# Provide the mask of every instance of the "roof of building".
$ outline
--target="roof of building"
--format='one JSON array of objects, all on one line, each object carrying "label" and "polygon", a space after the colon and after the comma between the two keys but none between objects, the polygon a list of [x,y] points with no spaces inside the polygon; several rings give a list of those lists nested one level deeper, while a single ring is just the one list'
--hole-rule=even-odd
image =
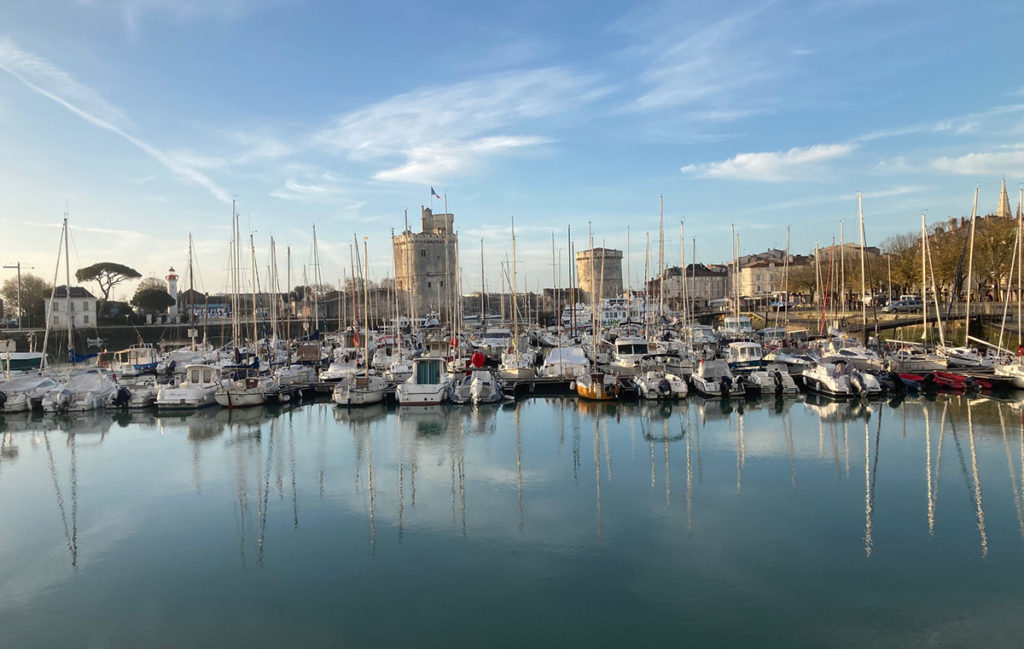
[{"label": "roof of building", "polygon": [[[97,299],[91,293],[81,286],[71,286],[70,298],[76,298]],[[67,289],[65,285],[55,287],[53,294],[54,299],[67,297]]]},{"label": "roof of building", "polygon": [[727,276],[727,271],[723,270],[715,270],[703,264],[689,264],[686,268],[686,275],[689,277],[723,277]]}]

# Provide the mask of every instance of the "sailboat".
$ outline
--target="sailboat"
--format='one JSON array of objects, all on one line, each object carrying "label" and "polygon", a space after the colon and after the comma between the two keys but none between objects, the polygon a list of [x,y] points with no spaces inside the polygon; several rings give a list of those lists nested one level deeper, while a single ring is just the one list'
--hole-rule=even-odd
[{"label": "sailboat", "polygon": [[370,336],[369,319],[369,295],[367,282],[368,262],[366,237],[364,237],[363,291],[364,299],[364,331],[362,336],[364,345],[363,355],[364,361],[364,371],[360,374],[356,374],[351,382],[339,382],[335,387],[332,394],[333,401],[340,406],[359,406],[383,402],[388,380],[378,371],[371,370],[369,358],[369,340]]}]

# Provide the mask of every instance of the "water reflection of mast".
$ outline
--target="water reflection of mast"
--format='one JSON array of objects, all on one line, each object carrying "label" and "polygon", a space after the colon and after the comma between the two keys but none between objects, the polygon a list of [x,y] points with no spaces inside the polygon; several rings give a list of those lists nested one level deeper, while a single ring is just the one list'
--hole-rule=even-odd
[{"label": "water reflection of mast", "polygon": [[370,542],[371,556],[375,556],[375,488],[374,469],[372,457],[372,437],[369,430],[367,431],[366,440],[367,462],[367,477],[369,501]]},{"label": "water reflection of mast", "polygon": [[[869,419],[866,417],[865,422],[865,529],[865,533],[864,537],[866,557],[870,558],[872,549],[872,509],[870,459],[870,434]],[[881,412],[878,417],[881,418]]]},{"label": "water reflection of mast", "polygon": [[686,447],[686,504],[687,526],[688,531],[692,530],[692,473],[691,450],[691,435],[687,434],[692,429],[689,425],[685,427],[684,432]]},{"label": "water reflection of mast", "polygon": [[974,437],[972,413],[970,401],[967,402],[968,421],[968,427],[972,470],[974,485],[974,498],[976,506],[977,521],[982,551],[982,556],[986,557],[988,553],[987,539],[982,502],[982,497]]},{"label": "water reflection of mast", "polygon": [[262,434],[260,437],[258,458],[260,463],[257,471],[262,471],[263,476],[258,475],[258,479],[263,478],[258,484],[258,490],[262,488],[262,493],[258,495],[259,499],[259,520],[257,545],[258,549],[258,565],[263,565],[266,524],[271,472],[274,462],[274,440],[276,433],[276,420],[271,420],[268,438],[266,465],[262,467]]},{"label": "water reflection of mast", "polygon": [[839,456],[838,439],[838,435],[836,425],[835,423],[830,423],[830,440],[832,448],[836,474],[838,479],[841,475],[841,468]]},{"label": "water reflection of mast", "polygon": [[926,405],[922,405],[922,409],[924,417],[925,423],[926,459],[926,477],[927,499],[927,516],[930,536],[934,534],[934,508],[932,478],[931,459],[930,425],[929,414]]},{"label": "water reflection of mast", "polygon": [[77,511],[78,507],[77,490],[77,482],[76,435],[72,432],[69,436],[71,452],[71,468],[70,472],[72,513],[71,517],[72,521],[71,541],[72,555],[72,565],[77,567],[77,554],[78,550],[77,539]]},{"label": "water reflection of mast", "polygon": [[652,423],[649,417],[648,418],[645,432],[642,427],[642,430],[648,439],[649,445],[650,486],[653,491],[656,485],[655,455],[654,448],[654,438],[651,432]]},{"label": "water reflection of mast", "polygon": [[60,513],[63,525],[66,542],[72,561],[72,566],[76,568],[77,558],[77,552],[76,537],[73,537],[69,528],[64,501],[57,474],[57,471],[47,431],[42,433],[48,456],[49,467],[56,495],[58,509]]},{"label": "water reflection of mast", "polygon": [[845,466],[845,474],[848,479],[850,473],[850,456],[849,433],[848,424],[845,420],[843,423],[843,442]]},{"label": "water reflection of mast", "polygon": [[239,513],[240,557],[244,569],[246,561],[245,554],[246,519],[247,503],[247,482],[244,468],[242,442],[240,437],[236,442],[236,478],[237,480],[236,491],[239,509]]},{"label": "water reflection of mast", "polygon": [[524,526],[524,519],[522,489],[522,442],[520,420],[520,409],[517,404],[514,417],[515,423],[516,445],[517,492],[517,502],[519,517],[519,529],[522,533]]},{"label": "water reflection of mast", "polygon": [[289,454],[291,486],[293,510],[293,528],[297,529],[299,524],[298,513],[297,490],[296,461],[295,456],[294,429],[291,412],[288,413],[288,432]]},{"label": "water reflection of mast", "polygon": [[[671,506],[670,475],[670,455],[669,444],[668,419],[663,419],[663,448],[665,467],[665,489],[666,505]],[[609,468],[609,481],[610,479],[610,466]],[[607,438],[606,440],[606,450],[607,448]]]},{"label": "water reflection of mast", "polygon": [[[1011,483],[1019,527],[1021,532],[1022,540],[1024,540],[1024,508],[1022,508],[1022,503],[1021,496],[1018,490],[1018,485],[1015,468],[1011,457],[1002,406],[1002,403],[997,403],[1001,430]],[[1021,476],[1024,477],[1024,472]]]},{"label": "water reflection of mast", "polygon": [[791,483],[794,490],[796,489],[796,475],[794,451],[794,445],[791,416],[786,416],[784,419],[784,428],[791,471]]},{"label": "water reflection of mast", "polygon": [[738,413],[737,422],[737,445],[736,449],[737,457],[737,495],[742,495],[742,468],[745,464],[744,432],[743,421],[743,413],[742,410]]},{"label": "water reflection of mast", "polygon": [[594,420],[593,443],[593,457],[595,469],[596,503],[597,532],[599,543],[603,543],[603,526],[601,514],[601,468],[600,455],[599,432],[600,408]]}]

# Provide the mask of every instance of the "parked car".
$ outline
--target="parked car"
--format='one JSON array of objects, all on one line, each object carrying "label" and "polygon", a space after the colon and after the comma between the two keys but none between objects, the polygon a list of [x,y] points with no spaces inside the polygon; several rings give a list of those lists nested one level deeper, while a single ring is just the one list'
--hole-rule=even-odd
[{"label": "parked car", "polygon": [[923,304],[921,300],[917,299],[908,299],[904,300],[897,300],[881,308],[883,313],[895,313],[918,312],[923,309]]}]

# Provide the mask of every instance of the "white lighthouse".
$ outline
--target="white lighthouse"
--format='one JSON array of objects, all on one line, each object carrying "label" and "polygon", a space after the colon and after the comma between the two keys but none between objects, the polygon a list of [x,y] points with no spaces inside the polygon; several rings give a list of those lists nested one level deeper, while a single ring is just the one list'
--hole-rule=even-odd
[{"label": "white lighthouse", "polygon": [[170,322],[178,322],[177,291],[177,283],[178,277],[173,267],[171,267],[166,277],[168,294],[175,300],[175,304],[169,307],[168,313]]}]

